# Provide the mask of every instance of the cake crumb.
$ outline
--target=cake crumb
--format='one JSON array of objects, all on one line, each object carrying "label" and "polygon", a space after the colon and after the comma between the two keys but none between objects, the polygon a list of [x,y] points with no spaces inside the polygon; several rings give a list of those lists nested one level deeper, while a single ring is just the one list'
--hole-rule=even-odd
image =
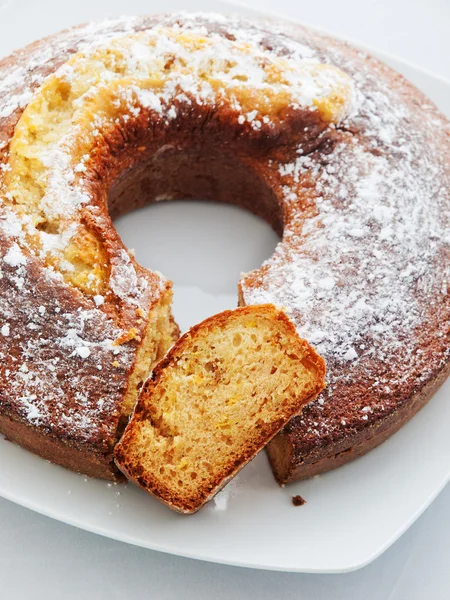
[{"label": "cake crumb", "polygon": [[115,346],[121,345],[135,339],[139,342],[141,339],[136,328],[132,327],[126,332],[125,332],[118,337],[113,343],[114,347]]},{"label": "cake crumb", "polygon": [[306,501],[303,497],[299,495],[296,495],[292,497],[292,504],[297,507],[297,506],[301,506],[305,504],[306,502]]}]

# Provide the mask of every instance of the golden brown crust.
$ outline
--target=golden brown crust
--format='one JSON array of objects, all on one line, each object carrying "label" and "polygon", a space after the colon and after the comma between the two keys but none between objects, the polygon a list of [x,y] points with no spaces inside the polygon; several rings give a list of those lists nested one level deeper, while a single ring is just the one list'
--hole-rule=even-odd
[{"label": "golden brown crust", "polygon": [[366,430],[360,431],[352,437],[348,437],[343,443],[320,451],[312,455],[305,454],[300,458],[294,457],[292,451],[293,445],[286,431],[281,432],[276,440],[268,444],[267,449],[275,477],[280,484],[290,483],[298,480],[307,479],[334,469],[362,456],[381,444],[394,434],[416,414],[420,409],[424,407],[450,375],[450,365],[446,365],[436,377],[431,380],[418,392],[410,397],[408,401],[386,417],[367,424]]},{"label": "golden brown crust", "polygon": [[84,444],[71,444],[61,438],[32,425],[26,422],[19,422],[1,414],[0,419],[0,431],[8,441],[14,442],[23,448],[53,463],[88,476],[115,481],[122,481],[123,477],[119,470],[115,467],[113,457],[113,449],[109,453],[100,451],[98,447]]}]

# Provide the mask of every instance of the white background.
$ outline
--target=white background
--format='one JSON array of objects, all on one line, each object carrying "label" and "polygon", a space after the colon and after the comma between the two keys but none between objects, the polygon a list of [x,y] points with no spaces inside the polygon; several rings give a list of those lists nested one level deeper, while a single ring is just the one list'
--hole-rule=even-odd
[{"label": "white background", "polygon": [[[390,550],[366,568],[351,574],[326,576],[273,573],[213,565],[165,555],[132,547],[78,530],[38,515],[0,499],[0,597],[16,599],[124,598],[191,599],[279,599],[413,600],[450,598],[450,490],[449,486],[419,520]],[[249,6],[276,12],[328,30],[386,52],[395,54],[443,77],[450,78],[450,1],[445,0],[328,0],[303,2],[288,0],[246,0]],[[3,53],[32,40],[38,18],[40,35],[91,17],[107,16],[103,8],[97,7],[95,0],[74,0],[70,6],[61,1],[57,10],[47,11],[44,3],[21,0],[0,1],[0,35],[11,32],[1,45]],[[110,14],[138,12],[133,1],[110,0]],[[148,1],[147,12],[164,10],[166,6]],[[170,6],[189,8],[189,1],[170,2]]]}]

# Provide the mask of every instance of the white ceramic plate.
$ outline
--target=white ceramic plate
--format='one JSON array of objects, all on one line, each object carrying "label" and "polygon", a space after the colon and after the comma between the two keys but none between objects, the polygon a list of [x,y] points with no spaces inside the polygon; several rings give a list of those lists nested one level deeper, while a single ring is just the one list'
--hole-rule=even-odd
[{"label": "white ceramic plate", "polygon": [[[344,572],[364,566],[384,551],[411,525],[450,479],[450,381],[413,420],[385,444],[368,455],[331,473],[281,489],[274,482],[264,452],[247,466],[216,500],[194,516],[184,517],[171,512],[132,485],[113,485],[79,476],[53,465],[5,441],[0,439],[0,495],[39,512],[90,531],[148,548],[215,562],[269,569],[309,572]],[[236,284],[240,271],[255,268],[272,252],[278,240],[273,232],[257,218],[237,208],[191,202],[162,204],[125,216],[117,224],[125,243],[134,248],[142,264],[163,271],[175,281],[175,316],[183,329],[205,317],[236,304]],[[91,2],[61,3],[57,0],[36,3],[0,1],[0,55],[35,38],[77,22],[123,11],[122,1],[110,0]],[[389,57],[384,57],[428,93],[443,109],[450,106],[450,84]],[[147,1],[131,0],[127,4],[128,13],[150,12],[158,9]],[[226,3],[197,1],[188,3],[191,9],[228,10]],[[291,496],[301,494],[308,502],[302,507],[292,507]],[[165,2],[165,10],[184,7],[176,0]],[[26,21],[20,18],[25,3],[28,13]]]}]

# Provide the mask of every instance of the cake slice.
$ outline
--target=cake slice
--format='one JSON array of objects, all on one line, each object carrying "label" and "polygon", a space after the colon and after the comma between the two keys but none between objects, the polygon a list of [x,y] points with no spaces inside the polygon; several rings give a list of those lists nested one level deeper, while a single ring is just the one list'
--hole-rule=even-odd
[{"label": "cake slice", "polygon": [[256,455],[283,426],[324,388],[325,362],[307,342],[299,337],[294,326],[285,313],[271,305],[257,305],[223,312],[198,324],[180,338],[156,368],[143,388],[133,415],[115,451],[116,463],[126,476],[173,509],[183,513],[193,513],[209,500],[250,460]]}]

